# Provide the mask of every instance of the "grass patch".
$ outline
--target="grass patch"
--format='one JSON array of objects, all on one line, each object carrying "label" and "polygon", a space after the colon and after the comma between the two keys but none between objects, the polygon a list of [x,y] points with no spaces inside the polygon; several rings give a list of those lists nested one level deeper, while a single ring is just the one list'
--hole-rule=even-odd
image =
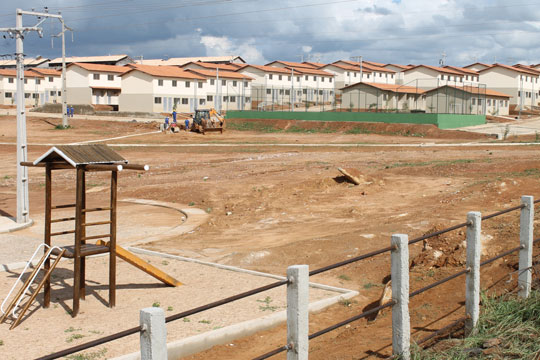
[{"label": "grass patch", "polygon": [[419,133],[411,132],[410,130],[400,131],[381,131],[371,130],[364,128],[360,127],[356,127],[345,131],[345,134],[366,134],[389,135],[397,136],[414,137],[424,137],[427,135],[424,133]]},{"label": "grass patch", "polygon": [[266,298],[262,300],[256,300],[257,302],[265,304],[263,306],[259,306],[259,309],[262,311],[269,311],[273,312],[277,310],[277,308],[279,307],[270,305],[273,301],[270,296],[266,296]]},{"label": "grass patch", "polygon": [[[429,165],[438,166],[448,166],[460,164],[468,164],[472,163],[479,162],[479,160],[467,159],[458,159],[454,160],[438,160],[418,162],[400,162],[385,166],[385,169],[404,167],[414,167],[431,166]],[[490,159],[482,160],[481,161],[489,162]]]},{"label": "grass patch", "polygon": [[76,333],[73,334],[67,338],[66,337],[66,342],[69,343],[73,342],[75,340],[80,339],[84,337],[84,335]]},{"label": "grass patch", "polygon": [[199,323],[207,324],[211,324],[211,321],[209,320],[200,320]]},{"label": "grass patch", "polygon": [[152,307],[156,307],[159,308],[160,306],[160,302],[154,302],[152,305]]},{"label": "grass patch", "polygon": [[[531,296],[527,299],[514,298],[506,299],[489,298],[485,297],[482,300],[483,306],[476,333],[466,338],[457,346],[441,351],[413,349],[411,359],[416,360],[437,360],[448,359],[463,360],[471,358],[472,353],[476,350],[478,354],[474,359],[521,359],[530,360],[537,359],[540,353],[540,346],[538,342],[540,335],[540,291],[531,291]],[[492,354],[484,354],[484,345],[488,340],[492,340],[498,339],[499,344],[489,349]]]},{"label": "grass patch", "polygon": [[80,330],[82,329],[80,328],[76,328],[70,327],[67,329],[63,331],[66,333],[74,332]]},{"label": "grass patch", "polygon": [[63,124],[59,124],[54,127],[55,130],[63,130],[72,129],[72,126],[69,125],[65,126],[61,125]]},{"label": "grass patch", "polygon": [[107,349],[103,349],[98,351],[81,354],[70,355],[66,357],[66,359],[73,360],[91,360],[98,359],[104,357],[107,351]]},{"label": "grass patch", "polygon": [[260,123],[254,122],[236,122],[234,123],[227,123],[227,129],[235,130],[240,131],[253,131],[269,133],[281,132],[282,130],[269,125],[265,125]]},{"label": "grass patch", "polygon": [[348,276],[344,274],[341,275],[339,275],[338,278],[342,280],[349,281],[352,279]]}]

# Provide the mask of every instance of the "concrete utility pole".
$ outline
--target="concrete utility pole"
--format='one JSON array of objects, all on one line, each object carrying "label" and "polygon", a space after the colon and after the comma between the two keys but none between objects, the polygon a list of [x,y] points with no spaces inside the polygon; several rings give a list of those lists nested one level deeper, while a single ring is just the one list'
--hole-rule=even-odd
[{"label": "concrete utility pole", "polygon": [[[40,13],[32,11],[24,11],[20,9],[16,9],[16,28],[0,28],[0,32],[7,32],[11,37],[16,39],[17,85],[16,103],[17,109],[17,219],[17,223],[30,223],[29,214],[28,183],[28,167],[21,166],[21,162],[27,161],[26,115],[25,110],[24,73],[24,61],[23,42],[25,34],[31,31],[36,31],[41,38],[43,35],[42,28],[38,27],[49,17],[62,19],[60,15],[54,15],[46,13]],[[22,15],[30,15],[37,16],[39,21],[35,26],[29,27],[23,27]]]},{"label": "concrete utility pole", "polygon": [[353,61],[355,61],[360,64],[360,82],[364,81],[363,80],[363,57],[361,56],[352,56],[349,58]]},{"label": "concrete utility pole", "polygon": [[61,37],[62,45],[62,126],[66,129],[69,125],[67,115],[67,96],[66,73],[65,50],[65,34],[66,30],[72,31],[74,30],[66,26],[62,17],[59,18],[62,26],[62,29],[60,33],[56,35],[53,35],[53,37]]}]

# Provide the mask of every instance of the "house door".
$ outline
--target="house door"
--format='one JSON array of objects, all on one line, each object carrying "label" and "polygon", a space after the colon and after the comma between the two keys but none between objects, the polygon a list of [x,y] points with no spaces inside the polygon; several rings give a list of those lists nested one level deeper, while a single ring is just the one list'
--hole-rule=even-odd
[{"label": "house door", "polygon": [[194,112],[195,105],[194,104],[194,99],[192,98],[190,98],[189,101],[190,112]]},{"label": "house door", "polygon": [[167,112],[168,106],[168,99],[170,98],[164,97],[163,98],[163,112]]}]

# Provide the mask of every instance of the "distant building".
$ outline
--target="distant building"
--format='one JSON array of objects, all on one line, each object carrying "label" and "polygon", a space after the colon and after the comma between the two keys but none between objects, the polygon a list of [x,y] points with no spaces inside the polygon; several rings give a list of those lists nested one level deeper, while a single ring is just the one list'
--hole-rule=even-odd
[{"label": "distant building", "polygon": [[[0,69],[0,104],[5,105],[16,105],[16,100],[17,85],[16,82],[16,69]],[[34,72],[26,71],[24,72],[25,80],[24,78],[25,88],[25,106],[36,106],[41,104],[40,95],[43,91],[43,84],[44,76]]]},{"label": "distant building", "polygon": [[223,64],[242,64],[246,62],[238,55],[229,55],[227,56],[214,56],[192,57],[180,57],[165,59],[141,59],[136,61],[136,63],[142,65],[165,66],[182,66],[189,63],[194,62],[201,62]]},{"label": "distant building", "polygon": [[[109,55],[105,56],[99,56],[77,57],[65,57],[66,66],[73,63],[83,63],[104,65],[108,65],[121,66],[129,64],[134,63],[133,59],[132,59],[127,55]],[[61,68],[62,64],[62,57],[51,60],[47,65],[52,68]]]},{"label": "distant building", "polygon": [[[49,61],[49,60],[50,59],[39,56],[35,58],[25,58],[23,62],[25,69],[37,67],[45,67]],[[16,60],[10,60],[0,60],[0,69],[16,69]]]},{"label": "distant building", "polygon": [[39,97],[39,104],[41,105],[47,103],[60,103],[62,94],[62,84],[61,71],[53,69],[35,67],[37,68],[30,68],[29,73],[35,73],[43,77],[39,89],[40,90]]},{"label": "distant building", "polygon": [[460,87],[445,85],[426,92],[426,112],[431,113],[473,114],[484,115],[500,115],[504,116],[509,114],[509,102],[510,96],[506,94],[486,88],[469,86]]},{"label": "distant building", "polygon": [[425,110],[425,101],[424,90],[417,88],[403,85],[374,83],[367,83],[363,82],[350,85],[342,89],[342,108],[358,111],[397,110],[401,111],[418,110]]}]

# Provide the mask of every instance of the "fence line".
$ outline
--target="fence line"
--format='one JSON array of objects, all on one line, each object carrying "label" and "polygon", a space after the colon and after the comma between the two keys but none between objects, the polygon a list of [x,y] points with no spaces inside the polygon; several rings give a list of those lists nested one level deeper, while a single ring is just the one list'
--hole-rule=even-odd
[{"label": "fence line", "polygon": [[[436,232],[431,233],[406,241],[407,246],[429,238],[443,234],[467,226],[467,238],[471,237],[472,244],[480,241],[479,237],[481,220],[485,220],[520,209],[522,210],[521,221],[521,228],[526,228],[526,231],[520,231],[520,246],[507,251],[480,263],[478,254],[478,270],[473,269],[468,263],[466,269],[426,286],[411,293],[408,290],[408,264],[407,268],[407,290],[404,294],[403,287],[398,281],[401,290],[395,290],[393,282],[393,294],[400,293],[401,297],[400,301],[393,300],[377,307],[307,336],[307,340],[313,339],[354,321],[361,319],[388,307],[403,304],[403,295],[406,294],[408,299],[458,277],[465,274],[469,277],[472,272],[478,272],[476,277],[471,280],[474,284],[478,283],[478,291],[474,291],[473,301],[471,303],[471,310],[473,314],[467,321],[475,325],[478,312],[474,304],[480,302],[475,292],[479,292],[479,268],[516,251],[520,251],[520,281],[525,298],[530,292],[530,271],[526,271],[532,267],[532,253],[533,245],[540,241],[540,238],[532,241],[534,206],[540,199],[535,201],[529,196],[523,196],[521,205],[493,213],[482,217],[479,213],[470,213],[467,221]],[[291,282],[291,276],[286,279],[254,289],[198,307],[164,318],[164,323],[173,321],[253,295],[287,284],[289,289]],[[142,323],[141,325],[45,356],[39,358],[38,360],[47,360],[54,359],[71,354],[127,336],[144,331]],[[307,283],[309,283],[309,277],[387,252],[394,252],[401,248],[393,241],[391,246],[364,254],[357,257],[336,263],[308,272]],[[285,351],[293,351],[298,352],[298,346],[293,342],[288,342],[288,344],[258,357],[255,359],[265,359]],[[479,247],[471,246],[466,249],[473,248],[475,252],[479,251]],[[399,346],[400,353],[404,352],[405,347]],[[303,307],[299,301],[296,308]],[[476,289],[476,285],[471,285],[471,289]],[[402,315],[400,319],[405,320],[406,316]],[[299,342],[298,335],[295,342]],[[403,337],[401,341],[403,345]]]}]

